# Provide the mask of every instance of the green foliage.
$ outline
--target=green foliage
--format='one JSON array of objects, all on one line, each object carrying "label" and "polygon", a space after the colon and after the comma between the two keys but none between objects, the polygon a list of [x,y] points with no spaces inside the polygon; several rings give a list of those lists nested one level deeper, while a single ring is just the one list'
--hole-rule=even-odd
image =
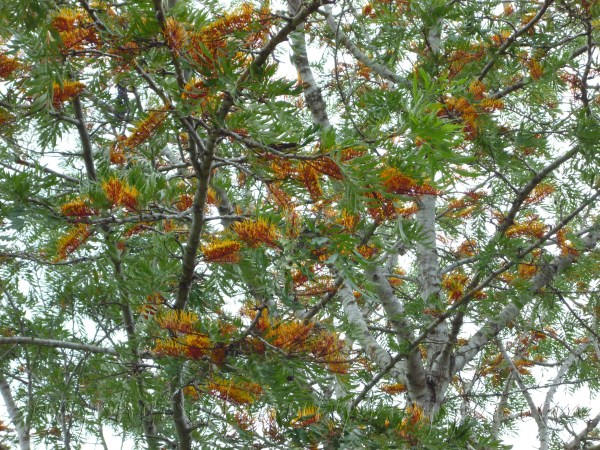
[{"label": "green foliage", "polygon": [[[510,435],[525,418],[536,417],[541,449],[590,446],[588,430],[574,440],[596,412],[577,400],[581,392],[598,393],[598,239],[599,104],[597,62],[598,2],[562,1],[545,3],[412,1],[299,2],[297,18],[286,2],[162,1],[94,2],[17,0],[0,4],[0,378],[6,414],[0,409],[0,448],[29,436],[36,448],[84,448],[83,443],[111,435],[136,449],[252,448],[499,449],[510,447]],[[571,389],[566,407],[552,386]],[[530,395],[544,394],[541,407]]]}]

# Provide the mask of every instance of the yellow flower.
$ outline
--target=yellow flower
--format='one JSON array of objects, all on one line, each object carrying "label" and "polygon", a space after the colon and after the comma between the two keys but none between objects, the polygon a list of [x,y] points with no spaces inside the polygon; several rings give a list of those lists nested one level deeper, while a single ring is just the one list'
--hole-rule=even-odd
[{"label": "yellow flower", "polygon": [[79,224],[71,228],[67,234],[58,240],[57,245],[57,254],[56,261],[64,260],[65,258],[76,250],[88,239],[91,234],[91,229],[89,225]]},{"label": "yellow flower", "polygon": [[290,425],[297,428],[306,427],[320,420],[320,413],[318,407],[311,405],[299,409],[297,416],[290,421]]},{"label": "yellow flower", "polygon": [[85,89],[85,85],[78,81],[65,81],[61,87],[58,83],[54,83],[53,88],[53,97],[52,104],[54,108],[59,108],[66,102],[71,100],[81,93]]},{"label": "yellow flower", "polygon": [[251,247],[255,248],[264,243],[265,244],[272,247],[278,247],[277,240],[277,234],[275,225],[269,223],[260,217],[258,220],[254,221],[247,220],[242,222],[237,222],[232,225],[232,229],[236,232],[240,239]]},{"label": "yellow flower", "polygon": [[218,263],[235,263],[239,261],[240,257],[239,252],[241,248],[241,244],[239,242],[228,239],[222,240],[213,240],[209,243],[202,246],[201,249],[204,255],[204,259],[209,262]]}]

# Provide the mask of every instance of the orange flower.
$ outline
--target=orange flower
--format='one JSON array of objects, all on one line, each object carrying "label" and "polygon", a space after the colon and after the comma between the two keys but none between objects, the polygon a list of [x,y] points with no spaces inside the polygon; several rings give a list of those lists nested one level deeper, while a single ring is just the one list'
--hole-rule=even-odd
[{"label": "orange flower", "polygon": [[503,100],[501,99],[485,98],[479,103],[479,105],[482,110],[492,112],[490,111],[503,110],[505,105]]},{"label": "orange flower", "polygon": [[399,383],[395,383],[397,384],[383,385],[381,388],[383,391],[391,395],[399,394],[407,391],[407,389],[406,385]]},{"label": "orange flower", "polygon": [[261,386],[252,382],[236,382],[233,380],[227,380],[216,377],[207,384],[207,389],[213,394],[224,400],[240,405],[247,404],[251,404],[255,402],[257,397],[260,396],[263,390]]},{"label": "orange flower", "polygon": [[493,43],[497,46],[500,46],[506,42],[511,35],[511,32],[508,30],[504,30],[499,34],[493,35],[492,38]]},{"label": "orange flower", "polygon": [[84,84],[78,81],[70,82],[72,81],[65,81],[61,87],[58,83],[54,83],[53,88],[53,97],[52,104],[55,109],[59,108],[66,102],[71,100],[75,97],[79,95],[85,88]]},{"label": "orange flower", "polygon": [[475,241],[471,239],[469,239],[461,243],[457,249],[457,253],[462,256],[468,256],[466,257],[474,256],[475,252],[477,246]]},{"label": "orange flower", "polygon": [[146,302],[142,304],[139,308],[140,315],[144,320],[148,320],[152,317],[156,315],[160,307],[165,301],[161,294],[157,292],[146,297]]},{"label": "orange flower", "polygon": [[372,256],[377,253],[378,249],[372,246],[362,245],[357,248],[357,251],[363,258],[368,259]]},{"label": "orange flower", "polygon": [[153,350],[156,354],[160,356],[181,357],[184,353],[186,349],[184,345],[174,338],[169,338],[165,339],[158,339]]},{"label": "orange flower", "polygon": [[214,263],[237,263],[240,258],[239,252],[242,246],[240,243],[229,239],[223,240],[213,240],[209,243],[202,246],[201,249],[206,261]]},{"label": "orange flower", "polygon": [[322,197],[323,193],[319,181],[319,176],[317,170],[309,163],[305,162],[301,162],[298,167],[299,179],[304,185],[308,191],[310,195],[313,200],[317,200]]},{"label": "orange flower", "polygon": [[166,118],[169,107],[165,106],[163,109],[150,112],[148,116],[137,124],[129,137],[125,139],[124,143],[125,147],[134,148],[140,145],[148,139]]},{"label": "orange flower", "polygon": [[73,30],[80,25],[85,16],[81,12],[67,8],[61,8],[58,12],[54,17],[52,21],[52,25],[56,30],[60,32],[64,32]]},{"label": "orange flower", "polygon": [[175,204],[176,208],[180,211],[185,211],[190,208],[193,204],[194,198],[194,196],[190,194],[181,194],[178,201]]},{"label": "orange flower", "polygon": [[89,205],[89,199],[77,198],[61,206],[61,213],[66,216],[82,217],[91,216],[97,214],[97,210],[96,210]]},{"label": "orange flower", "polygon": [[519,277],[527,279],[531,278],[536,274],[537,270],[537,266],[533,264],[525,263],[523,263],[518,265],[518,273]]},{"label": "orange flower", "polygon": [[135,210],[137,206],[137,198],[139,194],[138,190],[134,187],[128,185],[116,177],[112,177],[101,185],[107,198],[113,207],[119,205],[127,207],[128,209]]},{"label": "orange flower", "polygon": [[400,208],[396,208],[396,212],[401,216],[405,218],[407,218],[411,216],[412,215],[417,213],[419,209],[417,205],[413,203],[411,206]]},{"label": "orange flower", "polygon": [[194,400],[198,400],[199,398],[199,391],[193,386],[185,386],[183,389],[183,393],[190,398]]},{"label": "orange flower", "polygon": [[292,208],[294,207],[292,200],[285,191],[280,188],[279,183],[270,183],[266,186],[269,192],[269,197],[272,198],[277,205],[284,210]]},{"label": "orange flower", "polygon": [[111,164],[113,164],[121,166],[125,164],[126,162],[126,158],[124,150],[119,146],[117,145],[111,145],[111,147],[109,153],[109,159]]},{"label": "orange flower", "polygon": [[308,426],[319,421],[321,416],[318,407],[311,405],[306,407],[299,409],[297,416],[290,421],[290,425],[296,428],[303,428]]},{"label": "orange flower", "polygon": [[338,334],[326,331],[321,331],[318,335],[314,336],[311,340],[308,346],[311,353],[316,357],[321,359],[321,362],[325,363],[330,370],[335,373],[342,374],[348,373],[349,367],[344,349],[344,341],[340,339]]},{"label": "orange flower", "polygon": [[536,218],[533,218],[527,222],[521,223],[516,223],[512,225],[508,228],[506,232],[506,236],[510,238],[515,237],[530,237],[541,238],[546,234],[547,228],[545,224]]},{"label": "orange flower", "polygon": [[266,335],[267,339],[271,339],[271,344],[277,347],[290,351],[301,351],[305,349],[307,340],[312,330],[313,324],[308,324],[298,321],[291,321],[293,322],[281,323],[270,330]]},{"label": "orange flower", "polygon": [[474,80],[469,86],[469,92],[474,96],[476,100],[482,100],[484,97],[484,93],[485,95],[486,88],[483,82],[479,80]]},{"label": "orange flower", "polygon": [[263,243],[272,247],[278,247],[277,240],[277,234],[275,225],[269,223],[260,217],[258,220],[254,221],[247,220],[242,222],[237,222],[232,225],[232,229],[238,234],[239,238],[251,247],[255,248]]},{"label": "orange flower", "polygon": [[0,77],[5,79],[9,77],[15,71],[20,67],[20,63],[14,58],[10,57],[5,54],[0,54]]},{"label": "orange flower", "polygon": [[67,234],[59,239],[57,243],[57,256],[55,260],[58,261],[64,260],[69,255],[75,251],[88,239],[91,234],[91,229],[89,225],[79,224],[71,228]]},{"label": "orange flower", "polygon": [[168,17],[165,24],[165,28],[163,31],[167,45],[172,50],[175,55],[179,55],[181,51],[185,46],[187,44],[188,38],[186,30],[183,27],[176,19],[172,17]]},{"label": "orange flower", "polygon": [[536,203],[542,200],[554,192],[555,188],[550,184],[540,183],[533,190],[525,201],[525,203],[529,204]]},{"label": "orange flower", "polygon": [[199,359],[211,352],[215,351],[215,346],[210,340],[208,336],[204,334],[187,334],[180,339],[183,346],[183,354],[181,355],[191,359]]},{"label": "orange flower", "polygon": [[208,94],[208,89],[203,80],[192,77],[187,83],[182,94],[182,99],[191,99],[195,100],[204,99]]},{"label": "orange flower", "polygon": [[94,44],[99,40],[93,27],[86,28],[84,27],[79,27],[74,29],[58,33],[61,39],[64,53],[68,50],[78,50],[82,49],[85,43]]},{"label": "orange flower", "polygon": [[328,157],[323,157],[307,163],[312,165],[317,171],[322,173],[334,179],[341,180],[343,179],[343,175],[340,168],[337,163]]},{"label": "orange flower", "polygon": [[391,167],[386,167],[381,174],[382,179],[382,183],[388,192],[398,194],[409,195],[411,196],[424,194],[433,195],[440,194],[437,190],[427,184],[420,185],[413,179],[401,173],[398,169]]},{"label": "orange flower", "polygon": [[541,78],[543,74],[543,70],[539,62],[534,58],[530,58],[526,63],[527,66],[529,70],[530,75],[532,79],[537,80]]},{"label": "orange flower", "polygon": [[360,220],[360,216],[353,214],[347,210],[343,209],[341,218],[337,219],[337,222],[342,225],[347,232],[353,232],[357,225]]},{"label": "orange flower", "polygon": [[442,282],[442,287],[447,290],[448,296],[450,301],[454,301],[458,300],[462,297],[464,292],[464,288],[468,280],[467,276],[461,273],[455,272],[455,273],[444,275]]},{"label": "orange flower", "polygon": [[199,319],[197,314],[192,312],[177,310],[170,310],[156,318],[156,322],[161,328],[170,330],[170,331],[189,334],[194,332]]}]

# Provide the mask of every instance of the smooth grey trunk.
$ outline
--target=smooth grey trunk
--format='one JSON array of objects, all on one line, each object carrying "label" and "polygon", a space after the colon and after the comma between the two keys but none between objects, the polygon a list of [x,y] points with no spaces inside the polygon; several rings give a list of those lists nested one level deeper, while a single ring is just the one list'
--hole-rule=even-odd
[{"label": "smooth grey trunk", "polygon": [[30,441],[30,431],[23,414],[20,408],[16,404],[12,395],[9,384],[4,375],[0,374],[0,394],[1,394],[7,411],[16,431],[19,443],[20,450],[31,450]]}]

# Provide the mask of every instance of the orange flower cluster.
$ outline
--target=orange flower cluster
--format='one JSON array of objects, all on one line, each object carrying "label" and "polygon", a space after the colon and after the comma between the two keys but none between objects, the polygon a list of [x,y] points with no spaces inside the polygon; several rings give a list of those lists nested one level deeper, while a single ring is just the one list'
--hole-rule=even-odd
[{"label": "orange flower cluster", "polygon": [[208,89],[204,81],[193,77],[187,82],[182,94],[181,95],[183,99],[190,99],[195,100],[204,99],[208,94]]},{"label": "orange flower cluster", "polygon": [[0,126],[1,126],[8,123],[12,121],[14,117],[9,113],[5,111],[2,109],[0,109]]},{"label": "orange flower cluster", "polygon": [[169,330],[173,332],[185,333],[189,334],[194,332],[196,328],[196,325],[199,319],[196,313],[177,310],[170,310],[159,316],[156,320],[157,324],[163,329]]},{"label": "orange flower cluster", "polygon": [[65,50],[73,49],[74,50],[79,50],[83,48],[84,44],[98,44],[98,37],[95,30],[85,14],[81,11],[77,11],[63,7],[55,16],[51,24],[58,32]]},{"label": "orange flower cluster", "polygon": [[547,226],[536,217],[532,217],[529,221],[522,223],[516,223],[510,226],[506,231],[506,236],[510,238],[517,237],[531,237],[540,239],[544,236],[547,231]]},{"label": "orange flower cluster", "polygon": [[325,331],[321,331],[318,335],[314,336],[309,345],[309,351],[316,357],[326,364],[329,369],[334,373],[341,374],[346,374],[349,370],[349,365],[345,353],[345,345],[343,340],[341,340],[337,334]]},{"label": "orange flower cluster", "polygon": [[399,383],[395,383],[397,384],[382,385],[381,389],[388,394],[393,395],[399,394],[407,391],[407,389],[406,385]]},{"label": "orange flower cluster", "polygon": [[170,106],[166,106],[162,109],[153,111],[144,119],[136,124],[136,125],[130,136],[124,140],[124,145],[129,148],[134,148],[140,145],[148,139],[162,123],[165,119]]},{"label": "orange flower cluster", "polygon": [[159,310],[160,306],[164,303],[165,300],[160,293],[156,292],[155,293],[147,296],[146,298],[146,302],[142,304],[139,308],[140,315],[144,320],[148,320],[152,317],[154,317]]},{"label": "orange flower cluster", "polygon": [[343,175],[339,166],[335,161],[328,157],[323,157],[306,163],[313,165],[313,166],[317,171],[337,180],[343,180]]},{"label": "orange flower cluster", "polygon": [[138,190],[134,187],[130,186],[126,183],[115,177],[111,177],[108,181],[102,183],[102,187],[107,198],[113,207],[117,205],[123,206],[131,210],[135,210],[137,206],[137,198],[139,194]]},{"label": "orange flower cluster", "polygon": [[474,256],[477,246],[476,240],[468,239],[461,243],[457,249],[457,253],[462,256],[469,257]]},{"label": "orange flower cluster", "polygon": [[397,268],[393,270],[393,275],[395,276],[390,276],[389,279],[389,284],[393,286],[399,286],[403,284],[404,284],[404,280],[399,277],[403,277],[406,275],[406,271],[401,268]]},{"label": "orange flower cluster", "polygon": [[421,408],[415,403],[408,405],[404,413],[404,417],[398,428],[398,434],[412,445],[416,445],[418,443],[418,439],[412,433],[417,430],[423,422],[426,416]]},{"label": "orange flower cluster", "polygon": [[263,390],[261,386],[252,382],[236,382],[233,380],[227,380],[219,378],[215,378],[207,384],[208,391],[222,399],[239,405],[250,404],[254,403],[257,397],[261,395]]},{"label": "orange flower cluster", "polygon": [[474,96],[476,100],[482,100],[484,97],[486,89],[485,85],[482,81],[478,80],[474,80],[469,86],[469,92]]},{"label": "orange flower cluster", "polygon": [[528,68],[529,72],[530,75],[532,79],[537,80],[541,78],[543,74],[543,70],[539,62],[534,58],[530,58],[532,59],[527,60],[526,64]]},{"label": "orange flower cluster", "polygon": [[296,428],[302,428],[307,427],[319,421],[321,417],[320,415],[319,408],[313,405],[310,405],[299,409],[297,416],[290,421],[290,425]]},{"label": "orange flower cluster", "polygon": [[206,334],[198,333],[196,331],[198,320],[197,314],[191,312],[175,311],[171,310],[161,315],[156,319],[157,324],[163,329],[169,330],[171,336],[167,338],[160,338],[156,340],[154,350],[159,355],[163,356],[182,357],[190,359],[199,359],[205,356],[210,355],[211,360],[217,364],[222,363],[225,357],[225,350],[222,346],[218,348],[214,345]]},{"label": "orange flower cluster", "polygon": [[561,255],[564,256],[569,255],[578,256],[579,253],[566,238],[566,229],[562,228],[556,234],[556,239],[559,247],[561,251]]},{"label": "orange flower cluster", "polygon": [[77,198],[61,206],[61,212],[64,216],[79,217],[85,217],[94,215],[98,213],[98,211],[89,205],[89,199]]},{"label": "orange flower cluster", "polygon": [[360,216],[356,214],[353,214],[347,210],[344,209],[340,218],[337,219],[337,223],[338,223],[344,227],[344,230],[351,233],[356,229],[356,227],[360,220]]},{"label": "orange flower cluster", "polygon": [[344,162],[349,161],[355,158],[361,157],[362,156],[366,153],[366,149],[363,147],[351,147],[347,148],[344,148],[341,152],[341,160]]},{"label": "orange flower cluster", "polygon": [[279,323],[277,324],[266,333],[266,338],[270,340],[271,344],[288,351],[300,351],[305,349],[306,342],[313,328],[313,324],[310,323],[306,324],[300,321],[291,321],[293,322]]},{"label": "orange flower cluster", "polygon": [[392,202],[384,197],[378,192],[374,191],[375,192],[366,193],[365,196],[368,199],[367,204],[367,209],[370,216],[376,221],[380,221],[388,219],[392,219],[396,217],[396,211]]},{"label": "orange flower cluster", "polygon": [[[253,24],[260,24],[255,31],[249,32],[243,45],[247,50],[260,48],[268,33],[268,10],[255,11],[252,5],[245,2],[241,7],[234,11],[226,14],[221,18],[199,31],[189,35],[189,52],[192,59],[198,64],[207,68],[213,68],[216,61],[220,58],[232,58],[228,49],[228,43],[227,38],[243,31],[249,31]],[[234,57],[246,59],[246,55],[237,53]]]},{"label": "orange flower cluster", "polygon": [[109,153],[109,157],[110,163],[121,166],[126,163],[126,158],[125,153],[122,147],[117,143],[113,143],[110,148]]},{"label": "orange flower cluster", "polygon": [[202,245],[201,250],[203,253],[205,261],[215,263],[231,263],[233,264],[239,262],[240,258],[239,252],[242,246],[239,242],[228,239],[222,240],[214,240],[204,245]]},{"label": "orange flower cluster", "polygon": [[473,44],[469,50],[458,50],[453,52],[449,57],[449,79],[454,78],[457,74],[461,72],[466,65],[471,62],[476,61],[482,58],[485,53],[483,46],[478,44]]},{"label": "orange flower cluster", "polygon": [[[328,276],[319,276],[312,282],[310,284],[295,286],[295,290],[294,292],[296,296],[312,296],[321,295],[335,291],[335,287],[332,278]],[[328,259],[330,255],[326,253],[317,256],[319,261],[324,261]]]},{"label": "orange flower cluster", "polygon": [[198,359],[210,353],[214,350],[214,346],[211,342],[207,335],[201,334],[191,334],[163,339],[161,338],[156,341],[154,351],[157,355],[163,356],[182,357],[192,359]]},{"label": "orange flower cluster", "polygon": [[381,176],[383,185],[388,192],[392,193],[412,196],[425,195],[436,195],[441,192],[426,184],[420,185],[413,179],[401,173],[398,169],[391,167],[386,167],[382,172]]},{"label": "orange flower cluster", "polygon": [[410,206],[406,207],[396,208],[396,210],[397,214],[405,218],[409,218],[412,215],[417,213],[419,209],[417,205],[413,202]]},{"label": "orange flower cluster", "polygon": [[14,58],[10,57],[5,54],[0,54],[0,78],[6,79],[12,75],[20,66],[20,63]]},{"label": "orange flower cluster", "polygon": [[269,196],[275,203],[275,204],[285,211],[294,207],[292,200],[288,194],[280,188],[279,183],[269,183],[267,186]]},{"label": "orange flower cluster", "polygon": [[70,31],[83,24],[85,16],[82,12],[66,8],[63,8],[56,14],[52,21],[52,25],[57,31],[61,32]]},{"label": "orange flower cluster", "polygon": [[537,265],[527,263],[523,263],[518,265],[518,274],[520,278],[529,279],[533,277],[537,273],[537,269],[538,269]]},{"label": "orange flower cluster", "polygon": [[165,28],[163,31],[167,45],[172,50],[174,54],[178,56],[181,52],[187,45],[188,37],[187,33],[183,26],[176,19],[172,17],[168,17],[165,24]]},{"label": "orange flower cluster", "polygon": [[180,211],[185,211],[191,207],[192,207],[194,199],[194,196],[190,194],[181,194],[178,200],[175,204],[176,208]]},{"label": "orange flower cluster", "polygon": [[467,276],[459,272],[455,272],[450,274],[444,275],[442,282],[442,286],[447,292],[448,298],[451,303],[460,299],[463,295],[465,286],[468,280]]},{"label": "orange flower cluster", "polygon": [[194,400],[198,400],[200,397],[199,391],[193,386],[188,386],[190,385],[183,387],[183,393],[188,397]]},{"label": "orange flower cluster", "polygon": [[542,183],[537,185],[525,201],[525,203],[529,204],[536,203],[544,199],[554,192],[555,192],[555,188],[549,184]]},{"label": "orange flower cluster", "polygon": [[60,108],[64,103],[71,100],[75,97],[79,95],[85,88],[84,84],[78,81],[70,82],[72,81],[65,81],[62,86],[54,82],[53,89],[53,93],[52,106],[56,109]]},{"label": "orange flower cluster", "polygon": [[62,261],[79,248],[89,237],[92,233],[89,225],[79,224],[71,228],[67,234],[59,239],[57,243],[57,255],[55,261]]},{"label": "orange flower cluster", "polygon": [[503,100],[502,99],[492,98],[484,98],[479,104],[480,109],[486,112],[490,112],[504,109],[505,104]]},{"label": "orange flower cluster", "polygon": [[477,123],[479,115],[477,111],[469,102],[466,98],[462,97],[457,98],[455,97],[450,97],[446,99],[445,104],[446,111],[452,116],[458,115],[465,124],[465,131],[470,139],[476,136],[478,128],[478,123]]},{"label": "orange flower cluster", "polygon": [[378,249],[375,247],[368,245],[362,245],[357,248],[357,251],[363,258],[368,259],[372,256],[377,253]]},{"label": "orange flower cluster", "polygon": [[493,35],[492,38],[494,45],[499,46],[503,45],[509,38],[511,36],[511,32],[508,30],[504,30],[497,34]]},{"label": "orange flower cluster", "polygon": [[251,247],[255,248],[263,244],[273,247],[278,247],[277,240],[278,237],[275,225],[269,223],[265,220],[261,218],[255,221],[248,220],[241,222],[237,222],[232,225],[232,229],[236,232],[240,239]]},{"label": "orange flower cluster", "polygon": [[299,180],[302,182],[308,191],[311,197],[315,201],[322,197],[323,193],[319,180],[319,173],[311,163],[305,162],[301,162],[298,167]]}]

